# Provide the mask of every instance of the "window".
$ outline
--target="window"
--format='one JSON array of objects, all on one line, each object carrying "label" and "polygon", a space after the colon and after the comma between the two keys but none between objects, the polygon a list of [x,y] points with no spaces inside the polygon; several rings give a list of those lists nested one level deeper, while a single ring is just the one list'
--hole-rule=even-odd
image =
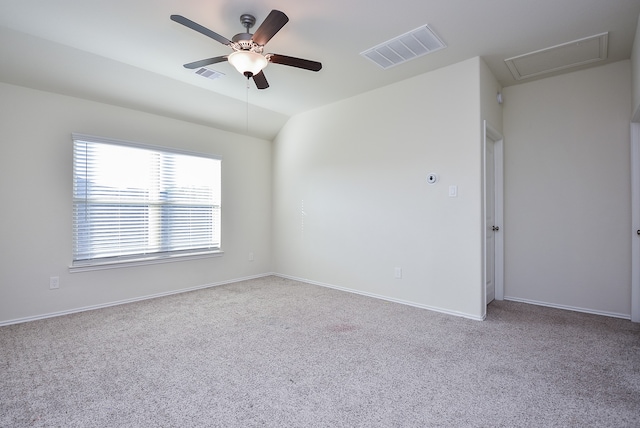
[{"label": "window", "polygon": [[214,157],[73,134],[73,268],[143,260],[160,260],[183,255],[199,255],[220,252],[220,238],[221,160]]}]

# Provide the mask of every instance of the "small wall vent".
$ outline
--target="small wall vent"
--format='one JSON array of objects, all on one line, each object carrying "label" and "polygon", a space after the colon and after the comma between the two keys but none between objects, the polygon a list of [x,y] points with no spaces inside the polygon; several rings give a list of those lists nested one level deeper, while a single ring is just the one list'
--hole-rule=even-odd
[{"label": "small wall vent", "polygon": [[576,40],[526,54],[506,59],[505,62],[515,79],[520,80],[600,61],[607,59],[608,32],[600,34]]},{"label": "small wall vent", "polygon": [[223,76],[224,76],[224,74],[220,72],[213,70],[205,68],[201,68],[194,72],[203,77],[214,80]]},{"label": "small wall vent", "polygon": [[445,43],[426,25],[416,29],[360,53],[362,55],[385,69],[395,66],[415,58],[437,51],[446,47]]}]

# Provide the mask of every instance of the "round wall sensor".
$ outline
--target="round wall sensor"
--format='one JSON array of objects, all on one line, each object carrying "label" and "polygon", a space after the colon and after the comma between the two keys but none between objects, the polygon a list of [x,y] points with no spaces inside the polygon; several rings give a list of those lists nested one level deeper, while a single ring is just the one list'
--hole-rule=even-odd
[{"label": "round wall sensor", "polygon": [[438,175],[435,173],[429,173],[427,176],[427,182],[430,184],[435,184],[438,180]]}]

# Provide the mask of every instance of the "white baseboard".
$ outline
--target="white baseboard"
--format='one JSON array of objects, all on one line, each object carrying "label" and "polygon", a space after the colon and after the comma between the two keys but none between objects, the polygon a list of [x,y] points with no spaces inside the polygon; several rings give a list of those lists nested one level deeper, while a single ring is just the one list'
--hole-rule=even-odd
[{"label": "white baseboard", "polygon": [[77,308],[34,316],[15,319],[4,321],[0,321],[0,327],[4,326],[49,318],[109,307],[146,300],[203,289],[233,283],[275,275],[272,272],[262,274],[207,284],[181,289],[133,298],[106,303]]},{"label": "white baseboard", "polygon": [[[478,321],[483,321],[485,316],[479,317],[465,313],[417,303],[349,288],[273,272],[261,274],[228,280],[181,289],[106,303],[22,318],[0,321],[0,327],[15,324],[44,319],[114,306],[125,304],[208,288],[254,279],[270,276],[276,276],[301,282],[374,298],[428,310]],[[508,296],[504,296],[504,300],[519,302],[529,304],[598,315],[630,320],[630,315],[557,304]]]},{"label": "white baseboard", "polygon": [[610,312],[578,307],[557,304],[513,297],[508,296],[504,296],[504,300],[518,302],[540,306],[573,311],[578,312],[624,319],[630,320],[631,318],[629,314],[623,314]]},{"label": "white baseboard", "polygon": [[272,274],[276,276],[301,282],[333,289],[383,300],[428,310],[441,313],[465,318],[477,321],[483,321],[485,317],[479,317],[465,313],[417,303],[394,298],[344,287],[301,278],[277,273]]}]

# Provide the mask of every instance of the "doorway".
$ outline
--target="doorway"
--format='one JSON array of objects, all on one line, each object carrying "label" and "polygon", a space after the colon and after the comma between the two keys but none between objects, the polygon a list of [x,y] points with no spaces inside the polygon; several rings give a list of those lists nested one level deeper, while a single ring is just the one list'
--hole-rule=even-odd
[{"label": "doorway", "polygon": [[631,306],[631,322],[640,322],[640,123],[632,122],[630,131],[631,141],[631,165],[632,217],[632,246],[631,250],[632,262]]},{"label": "doorway", "polygon": [[504,247],[503,206],[503,136],[485,120],[483,124],[484,132],[483,144],[484,198],[484,256],[485,264],[484,268],[485,300],[485,306],[495,299],[504,300]]}]

